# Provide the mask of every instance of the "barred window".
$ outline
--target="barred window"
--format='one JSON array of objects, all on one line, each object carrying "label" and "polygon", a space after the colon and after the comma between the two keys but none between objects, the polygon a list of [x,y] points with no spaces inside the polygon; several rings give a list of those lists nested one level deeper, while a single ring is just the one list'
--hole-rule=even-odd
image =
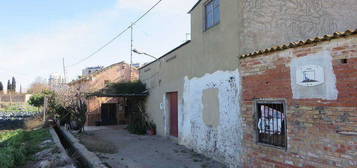
[{"label": "barred window", "polygon": [[286,123],[285,102],[283,101],[257,101],[256,103],[257,121],[257,131],[258,143],[260,143],[274,146],[284,148],[286,148],[287,144],[286,127]]}]

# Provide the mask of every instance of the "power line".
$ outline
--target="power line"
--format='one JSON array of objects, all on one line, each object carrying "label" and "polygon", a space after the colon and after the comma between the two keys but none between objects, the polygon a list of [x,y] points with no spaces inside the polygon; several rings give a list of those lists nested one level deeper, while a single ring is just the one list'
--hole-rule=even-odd
[{"label": "power line", "polygon": [[163,1],[161,0],[160,0],[155,4],[148,10],[136,20],[126,28],[118,34],[117,35],[102,46],[86,57],[75,63],[68,66],[68,67],[72,67],[77,65],[87,60],[97,54],[112,43],[121,36],[127,31],[132,28],[133,24],[134,25],[147,15],[150,12],[158,5]]},{"label": "power line", "polygon": [[15,72],[9,69],[4,68],[0,68],[0,72],[1,71],[5,73],[8,73],[10,77],[11,76],[23,76],[19,78],[27,79],[31,79],[27,77],[31,75],[20,72]]}]

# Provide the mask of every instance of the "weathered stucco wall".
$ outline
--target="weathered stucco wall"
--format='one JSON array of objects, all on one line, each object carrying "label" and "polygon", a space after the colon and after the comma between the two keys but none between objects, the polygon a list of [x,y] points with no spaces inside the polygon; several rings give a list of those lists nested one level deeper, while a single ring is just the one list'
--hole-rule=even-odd
[{"label": "weathered stucco wall", "polygon": [[[178,92],[178,128],[179,132],[178,141],[179,143],[222,162],[233,165],[238,165],[241,146],[242,133],[238,131],[241,126],[239,105],[240,85],[240,77],[237,69],[229,71],[221,71],[217,69],[215,73],[208,73],[201,75],[196,74],[197,68],[201,67],[205,69],[211,68],[209,64],[197,64],[196,58],[191,55],[194,49],[192,42],[169,54],[157,61],[145,67],[140,70],[140,80],[146,84],[150,94],[146,100],[146,110],[152,120],[156,123],[158,134],[162,136],[170,136],[170,120],[169,99],[166,93],[173,92]],[[214,103],[204,103],[206,99],[214,101]],[[205,96],[216,96],[214,97],[203,97]],[[198,73],[203,73],[203,70]],[[218,69],[224,69],[223,67]]]},{"label": "weathered stucco wall", "polygon": [[[240,77],[238,71],[218,71],[212,74],[207,74],[201,77],[194,78],[190,79],[186,77],[185,82],[183,96],[183,110],[179,117],[180,139],[180,143],[190,147],[202,153],[205,153],[210,156],[231,165],[236,165],[241,162],[239,160],[241,152],[241,145],[242,135],[240,109],[239,98],[241,88],[240,87]],[[217,113],[219,114],[217,127],[215,124],[210,125],[205,122],[204,110],[208,108],[218,109]],[[204,104],[201,102],[206,98],[203,97],[205,92],[211,89],[217,89],[218,93],[217,97],[218,99],[218,103]]]},{"label": "weathered stucco wall", "polygon": [[249,53],[261,49],[270,48],[270,47],[287,43],[306,39],[333,33],[340,30],[342,32],[348,29],[355,29],[357,26],[356,14],[357,14],[357,0],[234,0],[237,1],[241,1],[242,6],[241,10],[242,12],[240,16],[244,20],[240,26],[244,27],[241,29],[240,36],[243,53]]},{"label": "weathered stucco wall", "polygon": [[[168,106],[168,100],[167,93],[172,92],[178,92],[178,109],[180,114],[182,107],[182,96],[184,85],[184,76],[185,76],[191,73],[191,67],[189,55],[191,48],[189,43],[183,47],[173,52],[151,64],[141,69],[140,70],[140,80],[147,85],[146,86],[149,91],[149,95],[146,99],[146,110],[149,116],[155,123],[157,127],[157,133],[162,136],[169,136],[170,114]],[[182,68],[182,65],[185,65],[185,68]]]},{"label": "weathered stucco wall", "polygon": [[[236,56],[279,45],[307,39],[349,29],[356,29],[357,25],[357,21],[355,17],[357,13],[357,1],[353,0],[257,0],[221,0],[221,20],[220,24],[206,31],[203,29],[204,21],[204,6],[205,0],[202,0],[200,4],[191,12],[191,30],[192,42],[198,48],[192,53],[196,55],[200,53],[201,57],[196,59],[198,63],[209,63],[212,65],[206,68],[206,72],[211,73],[220,68],[223,70],[233,70],[234,56]],[[214,57],[218,54],[224,54],[218,57],[227,61],[222,61]],[[197,74],[203,75],[198,71]]]},{"label": "weathered stucco wall", "polygon": [[241,29],[240,22],[241,24],[240,9],[240,4],[238,0],[221,0],[221,20],[219,24],[204,31],[204,3],[207,1],[202,1],[191,13],[191,44],[193,49],[187,54],[190,55],[189,60],[192,64],[192,74],[187,76],[190,78],[202,76],[208,73],[213,73],[220,70],[227,71],[233,71],[237,69],[238,65],[238,57],[241,46],[240,44],[239,33]]}]

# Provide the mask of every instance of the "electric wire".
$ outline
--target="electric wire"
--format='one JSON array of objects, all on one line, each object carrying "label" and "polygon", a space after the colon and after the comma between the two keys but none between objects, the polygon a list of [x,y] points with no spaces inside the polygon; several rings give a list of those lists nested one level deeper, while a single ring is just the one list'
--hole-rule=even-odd
[{"label": "electric wire", "polygon": [[158,5],[163,1],[161,0],[160,0],[156,3],[142,15],[137,19],[133,22],[126,28],[106,43],[100,47],[92,53],[86,57],[82,59],[75,63],[68,66],[66,67],[72,67],[77,65],[85,61],[94,56],[100,52],[105,48],[108,46],[120,37],[134,25],[140,21],[143,18],[150,12]]}]

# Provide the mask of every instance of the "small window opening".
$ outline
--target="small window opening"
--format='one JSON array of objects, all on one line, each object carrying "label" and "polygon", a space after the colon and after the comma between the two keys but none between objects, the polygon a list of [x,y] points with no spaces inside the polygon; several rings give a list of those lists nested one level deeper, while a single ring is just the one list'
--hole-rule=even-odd
[{"label": "small window opening", "polygon": [[277,147],[286,148],[287,144],[286,127],[286,119],[285,106],[284,108],[285,103],[282,101],[263,101],[259,102],[260,101],[256,102],[257,122],[257,127],[258,143],[266,144],[269,145]]},{"label": "small window opening", "polygon": [[220,0],[211,0],[207,2],[205,6],[205,30],[206,30],[220,23],[221,12],[220,5]]},{"label": "small window opening", "polygon": [[343,64],[347,64],[348,62],[348,60],[346,59],[341,59],[341,63]]}]

